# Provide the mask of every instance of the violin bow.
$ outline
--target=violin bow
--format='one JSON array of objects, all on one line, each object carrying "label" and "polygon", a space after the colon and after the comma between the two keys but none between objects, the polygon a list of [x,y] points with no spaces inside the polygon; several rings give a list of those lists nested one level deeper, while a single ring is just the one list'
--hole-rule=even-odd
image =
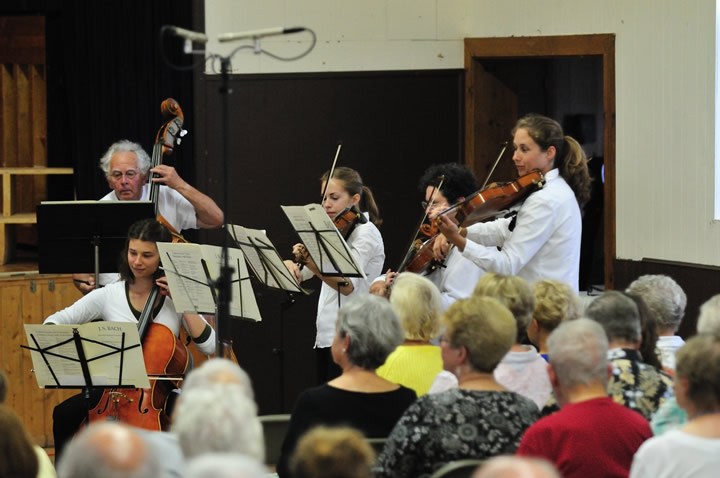
[{"label": "violin bow", "polygon": [[342,141],[338,142],[336,153],[331,167],[330,172],[321,196],[321,206],[325,198],[325,195],[328,189],[329,183],[333,176],[336,165],[340,152],[342,145]]},{"label": "violin bow", "polygon": [[508,141],[505,141],[501,150],[490,171],[480,189],[481,191],[484,190],[488,182],[500,160],[504,154],[506,150],[508,145]]},{"label": "violin bow", "polygon": [[[502,148],[491,169],[485,180],[482,185],[479,191],[483,191],[485,188],[489,180],[506,150],[508,145],[508,141],[502,142]],[[462,205],[464,201],[461,201],[452,205],[445,210],[438,214],[438,216],[446,214],[458,208],[458,206]]]},{"label": "violin bow", "polygon": [[[413,248],[413,246],[428,215],[426,207],[424,213],[418,225],[415,229],[408,246],[406,249],[406,252],[400,265],[396,270],[396,272],[400,273],[410,260],[410,252]],[[438,177],[439,181],[432,194],[430,200],[431,205],[439,192],[443,184],[445,178],[444,174]]]}]

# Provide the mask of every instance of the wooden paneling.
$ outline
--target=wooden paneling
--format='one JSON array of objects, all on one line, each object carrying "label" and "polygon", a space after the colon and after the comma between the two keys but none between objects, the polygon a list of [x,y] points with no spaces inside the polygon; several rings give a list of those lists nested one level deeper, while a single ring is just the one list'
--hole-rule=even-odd
[{"label": "wooden paneling", "polygon": [[[265,229],[281,255],[287,258],[298,239],[279,205],[299,205],[317,202],[321,193],[318,177],[332,165],[338,139],[344,143],[337,165],[356,168],[374,193],[384,220],[380,229],[385,244],[386,267],[396,268],[412,233],[422,215],[417,181],[430,164],[462,161],[463,128],[462,119],[462,70],[274,75],[240,75],[231,77],[229,103],[228,158],[222,158],[223,126],[220,115],[223,99],[218,93],[221,79],[217,76],[204,76],[197,82],[196,105],[196,156],[199,188],[218,199],[223,197],[223,164],[229,167],[229,207],[219,200],[229,222],[247,227]],[[261,324],[235,320],[220,329],[232,332],[238,361],[252,377],[261,414],[290,412],[299,392],[316,383],[314,342],[316,309],[320,284],[314,280],[304,284],[315,292],[308,296],[289,297],[286,293],[253,284],[263,319]],[[222,231],[203,231],[203,242],[221,243]]]},{"label": "wooden paneling", "polygon": [[53,276],[32,274],[20,279],[0,279],[0,309],[3,313],[0,323],[0,365],[9,377],[9,390],[6,404],[12,408],[20,415],[26,428],[35,442],[42,446],[52,446],[52,412],[55,405],[77,392],[66,390],[62,391],[39,388],[32,372],[32,363],[29,351],[20,348],[20,344],[27,345],[23,324],[39,324],[49,315],[73,303],[80,297],[80,293],[73,287],[71,276]]}]

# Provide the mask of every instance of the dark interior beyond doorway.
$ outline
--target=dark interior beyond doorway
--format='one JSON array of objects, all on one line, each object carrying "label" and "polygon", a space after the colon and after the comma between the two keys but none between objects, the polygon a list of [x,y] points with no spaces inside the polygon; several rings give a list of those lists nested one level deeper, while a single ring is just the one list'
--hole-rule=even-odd
[{"label": "dark interior beyond doorway", "polygon": [[[569,57],[480,59],[478,64],[495,85],[493,91],[502,91],[509,106],[503,111],[484,112],[485,116],[494,116],[499,123],[512,124],[516,119],[528,113],[538,113],[554,118],[561,123],[566,133],[580,142],[590,160],[588,165],[594,180],[592,198],[583,209],[583,230],[580,271],[580,290],[589,291],[595,285],[604,285],[603,254],[603,181],[602,176],[604,151],[603,136],[603,76],[601,56],[567,56]],[[504,168],[498,167],[495,180],[501,180],[504,170],[506,175],[512,174],[512,164],[506,155]],[[516,110],[517,118],[503,118],[504,115],[515,115]]]}]

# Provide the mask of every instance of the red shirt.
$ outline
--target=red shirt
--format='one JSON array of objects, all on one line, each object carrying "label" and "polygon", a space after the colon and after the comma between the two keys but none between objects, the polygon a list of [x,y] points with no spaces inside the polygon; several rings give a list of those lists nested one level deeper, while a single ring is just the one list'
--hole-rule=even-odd
[{"label": "red shirt", "polygon": [[517,452],[518,455],[544,458],[552,462],[565,478],[580,477],[584,478],[627,477],[632,463],[633,456],[642,443],[653,435],[646,419],[640,414],[616,403],[608,396],[565,405],[561,410],[536,422],[524,434]]}]

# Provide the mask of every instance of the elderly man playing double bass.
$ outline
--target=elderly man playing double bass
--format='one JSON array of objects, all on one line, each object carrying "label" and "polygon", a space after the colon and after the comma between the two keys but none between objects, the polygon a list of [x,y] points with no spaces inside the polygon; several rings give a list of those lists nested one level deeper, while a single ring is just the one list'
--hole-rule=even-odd
[{"label": "elderly man playing double bass", "polygon": [[[224,220],[223,212],[213,200],[183,180],[172,166],[160,165],[151,169],[152,164],[151,159],[138,143],[126,140],[113,143],[99,162],[100,169],[104,172],[109,186],[113,190],[99,200],[103,201],[148,200],[148,177],[150,173],[158,175],[151,180],[169,187],[161,187],[158,202],[158,212],[176,232],[188,229],[211,229],[220,227]],[[73,274],[75,285],[84,295],[95,288],[95,277],[91,274]],[[100,274],[100,284],[105,285],[116,280],[116,274]]]}]

